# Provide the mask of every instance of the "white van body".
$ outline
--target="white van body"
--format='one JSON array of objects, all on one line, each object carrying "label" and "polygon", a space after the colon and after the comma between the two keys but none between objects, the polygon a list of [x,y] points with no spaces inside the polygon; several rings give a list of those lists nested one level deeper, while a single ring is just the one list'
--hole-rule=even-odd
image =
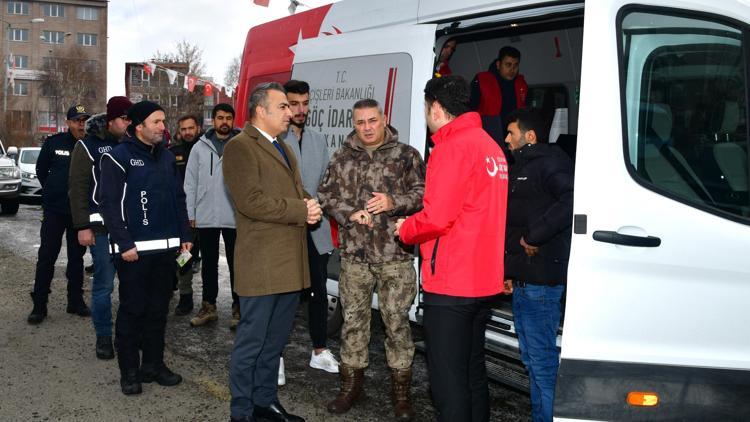
[{"label": "white van body", "polygon": [[20,194],[21,197],[41,198],[41,185],[36,174],[36,164],[41,148],[39,147],[24,147],[19,149],[18,160],[18,166],[21,170],[22,182],[22,188]]},{"label": "white van body", "polygon": [[[521,71],[529,85],[528,106],[543,109],[559,123],[556,131],[575,139],[575,205],[555,412],[557,420],[750,420],[750,213],[748,160],[750,75],[750,0],[639,0],[542,1],[344,0],[306,16],[307,22],[299,27],[271,24],[264,31],[292,30],[293,78],[311,83],[309,129],[323,133],[332,152],[352,129],[349,110],[356,99],[372,97],[381,103],[405,141],[424,154],[428,152],[422,89],[433,74],[435,54],[450,37],[458,39],[458,48],[449,65],[468,80],[491,64],[500,46],[510,44],[522,51]],[[518,357],[512,314],[502,304],[493,313],[487,332],[488,355]],[[627,402],[632,393],[647,393],[648,400]],[[329,279],[329,292],[337,295],[337,282]],[[419,321],[418,300],[410,316]],[[511,385],[522,386],[522,380],[511,379]]]}]

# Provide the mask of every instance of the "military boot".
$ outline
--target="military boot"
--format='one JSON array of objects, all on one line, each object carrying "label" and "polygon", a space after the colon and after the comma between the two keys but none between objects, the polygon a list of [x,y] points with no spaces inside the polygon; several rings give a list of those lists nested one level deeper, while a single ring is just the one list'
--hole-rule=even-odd
[{"label": "military boot", "polygon": [[211,304],[203,300],[201,308],[195,317],[192,318],[190,322],[191,326],[195,327],[204,325],[210,322],[218,320],[218,316],[215,304]]},{"label": "military boot", "polygon": [[341,363],[340,368],[340,374],[341,384],[340,391],[336,398],[327,405],[327,410],[331,413],[338,414],[342,414],[348,411],[356,402],[364,397],[363,383],[364,381],[364,369],[358,369],[349,367]]},{"label": "military boot", "polygon": [[31,295],[33,302],[33,308],[31,312],[27,318],[27,323],[35,325],[40,324],[47,316],[47,296],[35,295],[32,291]]},{"label": "military boot", "polygon": [[411,368],[401,369],[395,369],[391,368],[391,395],[394,408],[395,419],[399,421],[411,421],[414,416],[414,411],[410,402],[410,387],[412,376],[412,372]]}]

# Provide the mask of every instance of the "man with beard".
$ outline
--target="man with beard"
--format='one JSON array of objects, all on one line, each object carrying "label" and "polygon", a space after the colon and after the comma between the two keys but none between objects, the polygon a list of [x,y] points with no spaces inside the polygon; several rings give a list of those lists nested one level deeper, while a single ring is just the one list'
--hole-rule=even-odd
[{"label": "man with beard", "polygon": [[240,319],[239,299],[234,290],[234,248],[236,236],[234,206],[225,187],[222,165],[224,147],[228,141],[241,132],[233,127],[235,111],[229,104],[219,103],[212,110],[213,127],[202,136],[193,148],[188,163],[184,183],[188,213],[191,227],[197,228],[200,241],[200,248],[203,259],[201,272],[203,285],[202,292],[202,305],[198,313],[189,321],[192,326],[201,326],[218,319],[216,304],[218,293],[219,236],[223,237],[224,241],[232,291],[232,317],[229,328],[235,329]]},{"label": "man with beard", "polygon": [[[185,198],[173,155],[165,150],[163,143],[165,127],[165,113],[157,103],[142,101],[132,106],[127,115],[131,122],[122,141],[109,152],[102,155],[100,162],[101,172],[100,211],[110,236],[119,282],[119,306],[116,324],[116,342],[118,362],[121,373],[121,390],[126,395],[142,393],[142,383],[156,382],[163,386],[173,386],[182,382],[182,377],[174,373],[164,364],[165,329],[172,284],[171,275],[177,249],[187,252],[192,248],[190,228],[185,207]],[[138,350],[142,350],[142,361]]]},{"label": "man with beard", "polygon": [[[184,180],[188,161],[191,151],[196,142],[202,134],[202,128],[197,117],[191,114],[187,114],[178,119],[178,129],[173,143],[168,149],[175,155],[175,159],[178,170]],[[175,272],[175,281],[180,293],[180,298],[175,310],[175,315],[180,316],[186,315],[192,311],[194,306],[192,284],[193,273],[199,268],[200,260],[200,245],[197,230],[193,228],[194,247],[192,251],[193,257]]]},{"label": "man with beard", "polygon": [[128,98],[121,96],[114,96],[107,102],[106,113],[94,115],[86,123],[86,137],[77,143],[72,153],[69,180],[69,194],[74,228],[78,230],[78,240],[81,246],[89,247],[94,263],[94,271],[91,292],[92,319],[96,334],[96,356],[100,359],[114,359],[112,339],[112,313],[111,296],[114,286],[115,268],[109,249],[108,234],[99,210],[99,194],[98,189],[101,185],[101,176],[100,159],[103,154],[112,150],[123,136],[130,122],[127,117],[127,112],[132,105]]},{"label": "man with beard", "polygon": [[36,166],[36,173],[43,188],[42,197],[43,216],[40,233],[40,243],[33,291],[31,295],[33,300],[33,308],[27,319],[29,324],[40,324],[47,316],[47,304],[56,261],[61,249],[63,233],[65,234],[67,253],[67,264],[65,274],[68,280],[67,293],[68,299],[66,312],[84,317],[90,316],[90,311],[83,298],[83,257],[86,248],[78,243],[77,232],[73,226],[68,193],[68,182],[71,154],[76,143],[85,136],[85,122],[91,116],[82,105],[78,104],[68,109],[66,123],[69,130],[48,137],[42,146]]},{"label": "man with beard", "polygon": [[[324,216],[318,225],[308,227],[307,238],[311,288],[309,292],[308,312],[309,316],[309,331],[313,346],[310,362],[310,367],[338,374],[338,362],[326,346],[327,328],[327,267],[328,259],[333,247],[329,222]],[[291,80],[284,85],[292,114],[291,123],[284,139],[287,145],[291,148],[301,167],[302,182],[305,189],[313,198],[317,197],[317,189],[322,179],[329,162],[327,144],[320,132],[304,130],[309,110],[309,84],[303,81]]]}]

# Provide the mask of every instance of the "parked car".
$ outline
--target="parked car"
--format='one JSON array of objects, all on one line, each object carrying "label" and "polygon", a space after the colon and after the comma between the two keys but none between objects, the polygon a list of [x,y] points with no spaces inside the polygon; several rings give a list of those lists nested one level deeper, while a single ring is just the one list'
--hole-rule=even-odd
[{"label": "parked car", "polygon": [[21,183],[20,197],[25,198],[32,198],[36,199],[41,198],[41,192],[42,188],[36,174],[36,164],[41,148],[39,147],[22,147],[19,151],[17,162],[19,168],[21,172],[22,184]]},{"label": "parked car", "polygon": [[7,151],[0,140],[0,212],[3,214],[16,214],[19,207],[19,194],[21,181],[20,171],[13,159],[8,156],[8,152],[14,153],[16,148],[11,146],[11,151]]}]

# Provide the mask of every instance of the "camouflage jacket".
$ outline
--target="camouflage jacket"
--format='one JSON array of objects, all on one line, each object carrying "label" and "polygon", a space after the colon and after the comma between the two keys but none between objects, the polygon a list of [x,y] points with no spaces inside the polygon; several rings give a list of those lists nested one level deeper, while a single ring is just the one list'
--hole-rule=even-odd
[{"label": "camouflage jacket", "polygon": [[[318,197],[324,212],[339,223],[339,238],[341,257],[370,264],[413,259],[413,247],[400,243],[394,234],[396,219],[413,214],[421,209],[424,190],[425,164],[416,149],[398,141],[398,133],[393,127],[386,127],[385,142],[369,155],[353,132],[349,136],[341,148],[334,153],[318,190]],[[393,200],[395,208],[387,213],[381,213],[373,216],[374,227],[350,222],[349,217],[357,211],[365,209],[367,201],[372,197],[372,192],[388,193]]]}]

